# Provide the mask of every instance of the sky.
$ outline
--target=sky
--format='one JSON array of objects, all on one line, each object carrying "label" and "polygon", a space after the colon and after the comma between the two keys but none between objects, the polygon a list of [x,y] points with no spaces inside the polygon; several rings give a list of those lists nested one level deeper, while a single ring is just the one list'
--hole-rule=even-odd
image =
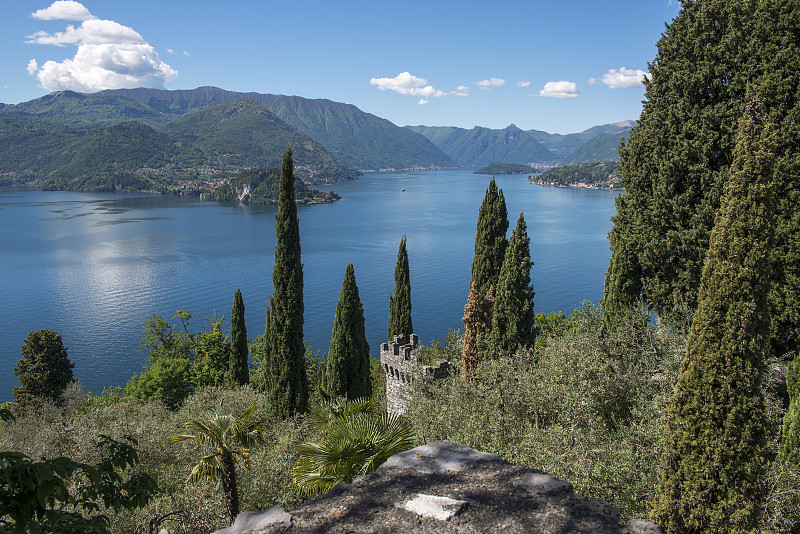
[{"label": "sky", "polygon": [[0,103],[15,104],[66,89],[89,93],[108,88],[145,87],[188,89],[209,85],[233,91],[295,95],[347,103],[399,125],[413,125],[503,128],[509,125],[555,133],[579,132],[596,125],[639,118],[644,92],[641,81],[656,53],[656,43],[680,8],[678,0],[449,0],[357,1],[305,0],[301,2],[272,1],[140,0],[117,2],[94,0],[0,0]]}]

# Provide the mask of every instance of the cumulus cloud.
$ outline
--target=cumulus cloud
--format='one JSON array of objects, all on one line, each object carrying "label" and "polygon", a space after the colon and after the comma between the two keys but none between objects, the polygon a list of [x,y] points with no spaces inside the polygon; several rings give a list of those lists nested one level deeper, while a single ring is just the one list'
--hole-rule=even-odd
[{"label": "cumulus cloud", "polygon": [[515,84],[519,87],[526,87],[530,86],[531,82],[529,81],[519,81]]},{"label": "cumulus cloud", "polygon": [[78,2],[71,0],[56,0],[49,8],[40,9],[32,13],[30,17],[42,20],[72,20],[81,21],[95,18],[86,7]]},{"label": "cumulus cloud", "polygon": [[597,78],[591,77],[586,82],[590,85],[596,85],[598,82]]},{"label": "cumulus cloud", "polygon": [[633,88],[638,87],[643,84],[643,80],[646,75],[645,71],[638,69],[629,69],[621,66],[620,70],[610,69],[601,78],[602,83],[612,89],[627,88]]},{"label": "cumulus cloud", "polygon": [[479,86],[479,89],[483,90],[487,90],[493,87],[497,87],[501,86],[505,84],[505,80],[498,78],[490,78],[485,80],[481,80],[473,83]]},{"label": "cumulus cloud", "polygon": [[427,104],[433,98],[438,99],[449,95],[468,96],[468,88],[464,86],[457,87],[455,91],[446,92],[429,85],[426,79],[415,76],[406,71],[399,74],[392,78],[370,78],[370,84],[376,86],[383,91],[389,90],[406,95],[420,96],[419,105]]},{"label": "cumulus cloud", "polygon": [[553,98],[577,98],[579,93],[577,85],[573,81],[551,81],[546,83],[543,89],[539,91],[539,96]]},{"label": "cumulus cloud", "polygon": [[44,20],[83,20],[80,26],[67,25],[65,31],[52,33],[40,31],[28,36],[27,43],[58,46],[77,45],[77,50],[74,57],[58,62],[50,60],[39,66],[34,58],[28,65],[28,73],[36,76],[41,87],[49,91],[67,89],[83,92],[93,92],[105,89],[144,87],[163,87],[164,82],[174,80],[178,72],[161,60],[153,47],[137,32],[131,28],[110,20],[96,18],[80,3],[70,0],[58,0],[49,7],[32,13],[32,17]]}]

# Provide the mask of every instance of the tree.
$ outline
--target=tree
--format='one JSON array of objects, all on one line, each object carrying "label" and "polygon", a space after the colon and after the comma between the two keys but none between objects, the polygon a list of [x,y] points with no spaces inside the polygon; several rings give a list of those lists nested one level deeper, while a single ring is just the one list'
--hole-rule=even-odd
[{"label": "tree", "polygon": [[250,448],[262,442],[264,422],[260,421],[251,421],[256,404],[252,404],[239,417],[229,414],[212,416],[207,422],[191,419],[185,424],[195,433],[172,436],[173,441],[193,440],[211,450],[193,467],[188,480],[195,483],[204,478],[215,484],[219,478],[222,484],[224,503],[232,522],[239,515],[239,498],[236,471],[236,464],[241,460],[248,469],[250,465]]},{"label": "tree", "polygon": [[224,384],[228,375],[228,365],[230,358],[230,346],[221,329],[221,325],[225,317],[216,322],[212,322],[212,330],[197,334],[196,359],[193,366],[193,373],[192,382],[195,389],[207,386],[218,386]]},{"label": "tree", "polygon": [[413,332],[413,328],[411,314],[411,292],[409,263],[406,245],[406,238],[404,235],[400,242],[394,275],[395,281],[395,286],[394,295],[390,294],[390,311],[387,332],[387,337],[390,341],[396,335],[402,335],[408,338]]},{"label": "tree", "polygon": [[486,295],[491,285],[496,287],[508,243],[506,236],[509,224],[507,217],[507,211],[502,190],[498,191],[494,178],[492,178],[479,211],[475,243],[475,252],[471,269],[471,283],[476,284],[477,289],[482,296]]},{"label": "tree", "polygon": [[460,366],[460,375],[463,379],[470,380],[474,377],[480,358],[480,354],[483,343],[483,338],[489,331],[492,321],[492,307],[494,296],[494,287],[490,286],[487,294],[483,296],[480,292],[476,282],[472,282],[471,289],[465,309],[463,319],[464,325],[463,348]]},{"label": "tree", "polygon": [[294,182],[292,152],[290,147],[284,154],[281,169],[280,188],[276,220],[276,232],[275,261],[273,273],[273,295],[269,300],[265,333],[265,361],[267,368],[265,374],[268,378],[267,391],[272,409],[277,417],[282,418],[306,411],[308,399],[308,383],[305,364],[305,347],[303,341],[304,304],[303,299],[303,277],[297,209],[294,197]]},{"label": "tree", "polygon": [[29,404],[40,399],[49,399],[57,402],[65,388],[74,381],[72,370],[74,366],[69,359],[60,334],[54,330],[45,329],[29,332],[21,349],[22,358],[14,369],[14,373],[18,378],[21,385],[13,387],[12,392],[15,401],[21,405]]},{"label": "tree", "polygon": [[761,388],[769,342],[769,318],[768,300],[771,266],[773,194],[772,187],[773,141],[769,127],[762,124],[757,98],[752,97],[742,119],[730,177],[725,186],[723,202],[712,234],[701,281],[698,306],[688,340],[687,351],[669,408],[664,433],[664,449],[659,476],[659,487],[652,513],[664,532],[751,532],[756,528],[765,497],[766,441],[768,430]]},{"label": "tree", "polygon": [[338,303],[336,308],[329,351],[327,356],[325,374],[325,386],[328,393],[334,396],[342,396],[352,399],[370,396],[372,392],[370,371],[369,348],[365,332],[365,323],[362,304],[357,287],[352,263],[348,263]]},{"label": "tree", "polygon": [[244,385],[249,383],[248,346],[247,333],[245,321],[245,309],[241,292],[237,287],[233,303],[231,318],[231,334],[230,357],[228,365],[229,383],[239,385]]},{"label": "tree", "polygon": [[783,429],[781,434],[780,451],[783,459],[797,466],[800,466],[800,356],[796,355],[790,363],[788,367],[786,376],[787,388],[789,396],[789,405],[783,419]]},{"label": "tree", "polygon": [[530,345],[534,339],[534,310],[533,299],[534,295],[530,274],[533,264],[530,253],[530,240],[526,231],[527,227],[522,212],[511,237],[501,269],[494,297],[492,316],[491,339],[493,348],[512,354],[520,347]]},{"label": "tree", "polygon": [[796,0],[684,1],[682,9],[658,42],[658,52],[645,81],[646,101],[637,125],[620,149],[620,175],[626,193],[618,198],[611,239],[612,258],[603,305],[609,310],[636,303],[640,293],[646,305],[663,315],[671,314],[675,306],[697,307],[701,273],[716,212],[719,208],[724,184],[729,177],[738,123],[746,103],[746,85],[751,82],[762,100],[766,119],[776,126],[776,197],[774,259],[774,272],[770,298],[772,349],[778,356],[797,349],[800,336],[800,229],[800,156],[800,119],[800,35],[797,31],[800,7]]}]

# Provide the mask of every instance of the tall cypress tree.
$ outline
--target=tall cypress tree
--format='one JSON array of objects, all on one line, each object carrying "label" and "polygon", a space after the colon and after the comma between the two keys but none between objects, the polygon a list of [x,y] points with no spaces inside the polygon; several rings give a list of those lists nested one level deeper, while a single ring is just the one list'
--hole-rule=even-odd
[{"label": "tall cypress tree", "polygon": [[773,155],[770,128],[761,125],[757,101],[753,97],[742,120],[730,178],[726,184],[722,205],[715,224],[703,272],[697,309],[688,341],[687,352],[668,412],[658,490],[653,509],[654,516],[664,532],[751,532],[756,528],[765,497],[766,441],[768,430],[761,387],[769,341],[768,297],[771,267],[773,197],[771,184]]},{"label": "tall cypress tree", "polygon": [[787,388],[790,400],[788,409],[783,418],[783,429],[781,434],[780,451],[783,459],[797,466],[800,466],[800,356],[796,355],[788,366],[786,377]]},{"label": "tall cypress tree", "polygon": [[352,399],[369,397],[372,393],[370,372],[369,349],[365,332],[365,323],[362,304],[357,287],[352,263],[348,263],[335,313],[331,341],[326,363],[325,376],[325,386],[330,395],[343,396]]},{"label": "tall cypress tree", "polygon": [[299,228],[295,198],[292,152],[290,147],[284,154],[281,169],[278,206],[276,216],[276,232],[275,261],[273,273],[273,295],[269,300],[266,333],[267,392],[272,409],[277,417],[283,418],[306,411],[308,402],[308,382],[305,364],[305,347],[303,341],[304,304],[303,299],[303,280]]},{"label": "tall cypress tree", "polygon": [[528,345],[534,341],[534,309],[533,298],[535,293],[531,284],[530,272],[533,265],[530,252],[530,240],[527,234],[527,229],[523,214],[521,212],[515,229],[512,233],[500,273],[494,297],[492,316],[491,339],[494,348],[512,354],[520,347]]},{"label": "tall cypress tree", "polygon": [[390,311],[387,332],[387,339],[391,340],[396,335],[410,336],[413,332],[411,313],[411,289],[410,280],[409,263],[406,245],[406,238],[404,235],[400,242],[397,260],[394,273],[395,285],[394,295],[390,294]]},{"label": "tall cypress tree", "polygon": [[470,380],[474,378],[480,358],[480,351],[483,339],[490,330],[492,319],[492,307],[494,296],[494,286],[490,286],[488,292],[485,296],[480,293],[477,284],[473,281],[462,320],[464,324],[464,338],[462,355],[460,365],[460,375],[462,379]]},{"label": "tall cypress tree", "polygon": [[248,348],[247,334],[245,320],[245,309],[241,292],[237,287],[232,307],[231,320],[231,339],[230,358],[228,366],[228,382],[235,385],[243,385],[249,383]]},{"label": "tall cypress tree", "polygon": [[796,0],[684,0],[682,10],[659,39],[657,56],[650,65],[643,112],[620,152],[620,172],[625,193],[619,200],[611,236],[612,262],[606,286],[605,307],[632,305],[640,289],[645,303],[662,314],[669,314],[676,304],[696,309],[700,279],[715,215],[719,208],[723,186],[729,175],[738,124],[746,103],[746,84],[752,83],[762,99],[767,120],[776,126],[776,177],[775,272],[769,301],[772,320],[772,348],[779,355],[797,349],[800,338],[800,239],[800,146],[800,68],[800,31],[800,3]]},{"label": "tall cypress tree", "polygon": [[498,190],[494,178],[492,178],[479,211],[475,243],[475,252],[471,269],[471,283],[475,283],[480,294],[486,296],[490,286],[496,286],[498,280],[508,244],[506,235],[509,225],[505,201],[502,190]]}]

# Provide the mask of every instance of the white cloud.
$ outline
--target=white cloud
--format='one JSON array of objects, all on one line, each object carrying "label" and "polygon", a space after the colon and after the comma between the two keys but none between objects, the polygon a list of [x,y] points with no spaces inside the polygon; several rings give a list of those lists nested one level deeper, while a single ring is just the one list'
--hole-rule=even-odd
[{"label": "white cloud", "polygon": [[591,77],[586,82],[590,85],[596,85],[598,82],[597,78]]},{"label": "white cloud", "polygon": [[370,84],[376,86],[383,91],[390,90],[400,94],[409,95],[420,96],[419,105],[427,104],[433,98],[438,99],[448,95],[468,96],[467,88],[463,86],[459,86],[455,91],[447,92],[437,89],[432,86],[427,84],[427,80],[413,75],[406,71],[399,74],[392,78],[374,78],[370,79]]},{"label": "white cloud", "polygon": [[190,56],[189,52],[185,50],[183,52],[184,57],[185,56]]},{"label": "white cloud", "polygon": [[50,60],[39,66],[35,59],[28,63],[28,73],[36,76],[41,87],[49,91],[67,89],[83,92],[93,92],[105,89],[142,87],[163,87],[164,82],[174,80],[178,72],[161,60],[153,47],[136,31],[115,21],[99,19],[91,15],[81,3],[67,0],[58,0],[46,9],[37,11],[31,15],[42,20],[60,19],[83,20],[80,26],[67,25],[65,31],[52,33],[40,31],[28,36],[27,43],[61,46],[76,45],[77,49],[74,57],[58,62]]},{"label": "white cloud", "polygon": [[643,80],[646,75],[645,71],[638,69],[629,69],[625,67],[621,67],[619,71],[615,69],[610,69],[601,78],[602,83],[612,89],[627,88],[633,88],[638,87],[643,84]]},{"label": "white cloud", "polygon": [[173,49],[169,48],[166,49],[166,50],[168,54],[173,54],[176,52]]},{"label": "white cloud", "polygon": [[526,87],[530,86],[531,82],[529,81],[519,81],[515,84],[519,87]]},{"label": "white cloud", "polygon": [[465,97],[469,96],[469,87],[463,85],[459,85],[455,90],[451,92],[451,94],[459,96]]},{"label": "white cloud", "polygon": [[84,5],[78,2],[71,0],[56,0],[52,5],[47,8],[41,9],[31,13],[31,17],[41,20],[74,20],[81,21],[95,18]]},{"label": "white cloud", "polygon": [[479,90],[487,90],[493,87],[497,87],[501,86],[505,84],[505,80],[498,78],[490,78],[485,80],[481,80],[473,83],[479,86]]},{"label": "white cloud", "polygon": [[573,81],[551,81],[546,83],[543,89],[539,91],[539,96],[553,98],[577,98],[579,93],[577,85]]}]

